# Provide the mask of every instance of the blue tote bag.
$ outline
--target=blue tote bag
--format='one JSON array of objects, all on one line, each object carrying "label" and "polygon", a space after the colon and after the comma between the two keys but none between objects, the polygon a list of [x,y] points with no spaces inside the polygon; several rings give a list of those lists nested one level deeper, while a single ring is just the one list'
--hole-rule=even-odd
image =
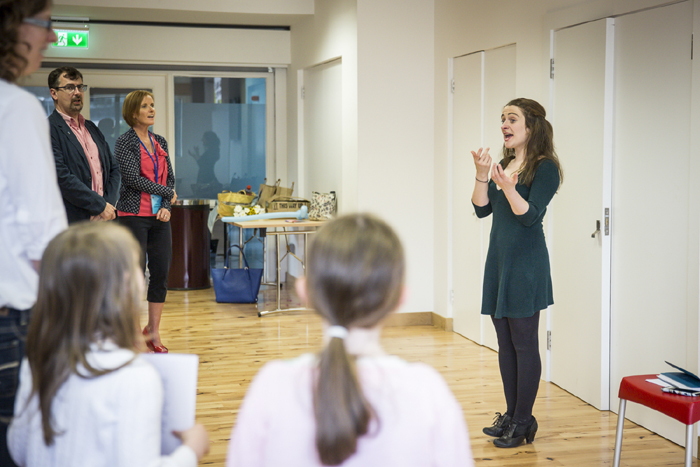
[{"label": "blue tote bag", "polygon": [[228,267],[228,262],[231,255],[229,254],[224,268],[212,268],[211,272],[217,303],[257,303],[258,299],[258,294],[262,279],[263,269],[254,269],[250,268],[244,253],[242,249],[237,245],[232,245],[231,248],[238,248],[244,261],[245,267],[240,269],[233,269]]}]

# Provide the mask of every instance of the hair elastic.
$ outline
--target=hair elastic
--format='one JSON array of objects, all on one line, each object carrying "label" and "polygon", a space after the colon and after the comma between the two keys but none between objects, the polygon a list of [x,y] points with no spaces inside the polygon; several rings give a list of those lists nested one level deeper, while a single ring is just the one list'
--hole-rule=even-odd
[{"label": "hair elastic", "polygon": [[337,325],[332,325],[334,326],[331,326],[326,329],[326,333],[329,337],[334,338],[336,337],[341,339],[345,339],[348,335],[348,331],[345,327]]}]

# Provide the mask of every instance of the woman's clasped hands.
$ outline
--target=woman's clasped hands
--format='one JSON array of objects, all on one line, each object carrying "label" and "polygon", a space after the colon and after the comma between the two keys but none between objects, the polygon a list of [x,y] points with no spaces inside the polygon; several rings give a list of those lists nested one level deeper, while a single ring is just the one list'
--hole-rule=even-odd
[{"label": "woman's clasped hands", "polygon": [[492,180],[496,183],[501,190],[505,191],[509,191],[514,189],[517,184],[518,180],[518,173],[517,171],[510,175],[506,174],[503,168],[500,164],[494,164],[491,176]]},{"label": "woman's clasped hands", "polygon": [[[156,219],[162,222],[169,222],[171,217],[171,213],[168,209],[162,208],[160,208],[156,215]],[[173,189],[173,196],[171,199],[171,205],[173,202],[174,204],[177,199],[177,195],[175,191]]]},{"label": "woman's clasped hands", "polygon": [[487,184],[489,177],[489,170],[491,169],[491,178],[501,190],[509,190],[514,189],[518,181],[518,173],[516,172],[511,175],[506,174],[503,168],[500,164],[494,164],[489,153],[490,148],[481,148],[477,151],[471,151],[474,161],[476,169],[476,180]]}]

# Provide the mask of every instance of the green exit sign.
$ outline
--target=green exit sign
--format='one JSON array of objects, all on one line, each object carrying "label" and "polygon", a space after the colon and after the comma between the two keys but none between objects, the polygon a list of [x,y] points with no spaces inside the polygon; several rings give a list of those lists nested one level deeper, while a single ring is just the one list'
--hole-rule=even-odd
[{"label": "green exit sign", "polygon": [[55,32],[58,39],[53,45],[53,47],[62,48],[74,48],[87,49],[89,41],[89,31],[60,30],[56,29]]}]

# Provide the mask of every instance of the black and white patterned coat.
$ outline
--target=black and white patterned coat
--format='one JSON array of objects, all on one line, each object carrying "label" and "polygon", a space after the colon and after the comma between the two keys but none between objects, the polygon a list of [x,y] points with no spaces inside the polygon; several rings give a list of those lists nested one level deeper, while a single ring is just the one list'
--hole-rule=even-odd
[{"label": "black and white patterned coat", "polygon": [[151,133],[154,138],[166,153],[167,169],[167,186],[157,184],[141,176],[141,144],[136,132],[131,128],[116,140],[114,153],[120,168],[122,179],[119,201],[116,208],[121,211],[135,214],[139,213],[142,192],[162,196],[162,202],[161,207],[171,211],[171,200],[174,194],[175,179],[168,151],[167,141],[162,136]]}]

